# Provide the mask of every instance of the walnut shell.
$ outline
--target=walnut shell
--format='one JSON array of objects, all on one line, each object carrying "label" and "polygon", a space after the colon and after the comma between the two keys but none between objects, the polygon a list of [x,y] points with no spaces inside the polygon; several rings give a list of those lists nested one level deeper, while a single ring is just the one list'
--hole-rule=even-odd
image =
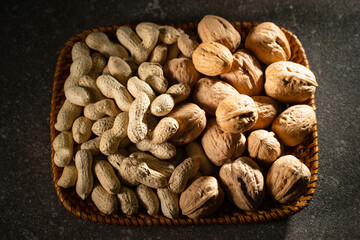
[{"label": "walnut shell", "polygon": [[230,201],[234,203],[237,207],[243,210],[255,210],[259,207],[262,202],[264,198],[265,189],[264,182],[264,178],[261,172],[260,168],[257,163],[248,157],[241,157],[232,162],[228,162],[223,165],[220,170],[219,175],[224,187],[224,189]]},{"label": "walnut shell", "polygon": [[225,131],[233,133],[237,133],[244,132],[248,130],[257,122],[258,116],[257,109],[255,103],[252,98],[248,96],[243,94],[232,96],[226,98],[220,102],[216,110],[216,120],[219,125],[223,131]]},{"label": "walnut shell", "polygon": [[210,15],[206,15],[201,20],[198,25],[198,32],[199,36],[203,42],[216,42],[220,43],[228,48],[233,53],[238,47],[241,41],[241,37],[238,31],[232,26],[230,22],[218,16]]},{"label": "walnut shell", "polygon": [[176,106],[167,116],[175,119],[179,123],[179,127],[176,133],[168,140],[176,146],[185,145],[191,142],[197,138],[206,127],[206,116],[205,111],[200,108],[200,107],[193,103],[185,103]]},{"label": "walnut shell", "polygon": [[192,58],[196,70],[208,76],[216,76],[230,71],[233,61],[233,57],[229,49],[219,43],[215,42],[206,42],[200,44],[193,53]]},{"label": "walnut shell", "polygon": [[310,98],[315,91],[317,86],[318,86],[315,75],[309,69],[302,65],[293,62],[287,61],[282,61],[271,64],[267,67],[265,73],[266,78],[265,85],[265,91],[267,95],[276,99],[282,102],[289,103],[299,103],[304,101]]},{"label": "walnut shell", "polygon": [[258,129],[264,129],[268,127],[274,120],[278,114],[280,105],[279,104],[276,100],[270,97],[266,96],[252,96],[251,98],[253,99],[257,108],[258,115],[258,119],[255,124],[254,126],[249,129],[250,131]]},{"label": "walnut shell", "polygon": [[310,171],[305,164],[301,162],[295,157],[291,155],[286,155],[281,157],[273,163],[267,175],[266,182],[266,186],[268,191],[273,198],[280,203],[284,203],[292,201],[296,199],[305,191],[308,184],[310,180],[311,175]]},{"label": "walnut shell", "polygon": [[288,146],[295,146],[299,144],[305,140],[305,138],[310,132],[312,128],[316,123],[316,115],[314,110],[310,106],[306,105],[295,105],[290,107],[283,112],[276,118],[272,124],[272,130],[279,138],[282,143]]},{"label": "walnut shell", "polygon": [[216,122],[217,121],[213,118],[208,121],[206,130],[204,132],[201,142],[204,150],[209,160],[217,166],[221,166],[229,159],[235,159],[242,155],[246,148],[246,138],[244,134],[240,133],[234,133],[226,132],[222,131],[220,127]]},{"label": "walnut shell", "polygon": [[211,176],[202,176],[193,181],[189,187],[185,191],[181,193],[179,202],[182,214],[195,219],[204,217],[208,216],[217,210],[217,209],[222,203],[224,199],[224,193],[216,178]]},{"label": "walnut shell", "polygon": [[226,81],[234,87],[239,93],[244,94],[251,96],[256,95],[260,95],[262,92],[264,84],[264,76],[260,64],[256,58],[249,52],[243,49],[241,49],[233,54],[234,59],[233,63],[232,68],[229,72],[221,75],[221,78]]},{"label": "walnut shell", "polygon": [[265,22],[258,25],[251,30],[246,39],[245,44],[245,48],[253,52],[260,61],[268,65],[274,62],[280,61],[289,60],[291,55],[291,51],[289,43],[285,35],[278,26],[271,22]]},{"label": "walnut shell", "polygon": [[201,78],[197,83],[194,90],[193,95],[193,102],[199,105],[203,109],[204,109],[207,114],[211,115],[215,115],[216,108],[222,100],[229,96],[239,95],[239,92],[233,87],[231,85],[216,78]]},{"label": "walnut shell", "polygon": [[260,129],[260,130],[253,131],[249,136],[247,140],[248,142],[248,151],[251,157],[251,158],[256,159],[265,164],[270,164],[274,162],[275,160],[281,156],[281,145],[277,139],[276,140],[275,135],[273,132],[269,132],[265,130]]},{"label": "walnut shell", "polygon": [[173,84],[174,84],[179,82],[188,84],[191,88],[194,86],[201,77],[201,74],[196,70],[194,65],[191,59],[185,58],[176,58],[167,62],[164,66],[164,73],[166,78]]}]

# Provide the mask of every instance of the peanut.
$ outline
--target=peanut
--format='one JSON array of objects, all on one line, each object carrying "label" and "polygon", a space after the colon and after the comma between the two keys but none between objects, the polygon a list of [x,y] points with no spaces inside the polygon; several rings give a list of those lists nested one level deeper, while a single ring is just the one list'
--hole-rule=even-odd
[{"label": "peanut", "polygon": [[[121,182],[129,186],[136,186],[140,183],[137,180],[136,175],[137,167],[140,163],[140,161],[134,158],[128,157],[121,161],[120,166],[118,170],[119,177]],[[121,159],[116,159],[119,160]]]},{"label": "peanut", "polygon": [[159,41],[166,44],[170,45],[172,44],[176,44],[180,35],[180,32],[175,28],[171,26],[160,26],[159,29]]},{"label": "peanut", "polygon": [[149,84],[144,81],[140,80],[138,77],[134,76],[135,77],[132,77],[128,80],[127,85],[128,90],[134,98],[137,98],[140,92],[144,92],[149,98],[151,102],[152,101],[156,98],[156,95],[154,91]]},{"label": "peanut", "polygon": [[93,156],[97,155],[101,153],[99,147],[100,141],[100,137],[98,137],[93,139],[92,139],[85,142],[81,144],[81,148],[82,150],[86,150],[90,151],[90,152]]},{"label": "peanut", "polygon": [[118,201],[121,207],[121,211],[125,214],[129,215],[136,214],[138,210],[139,206],[138,200],[134,191],[129,188],[123,186],[117,196]]},{"label": "peanut", "polygon": [[181,164],[176,167],[169,180],[169,184],[168,186],[169,190],[175,193],[180,193],[184,191],[187,185],[188,180],[195,177],[200,167],[200,160],[197,158],[186,158]]},{"label": "peanut", "polygon": [[173,118],[169,117],[166,117],[161,119],[152,132],[151,141],[152,143],[157,144],[163,143],[170,139],[176,132],[178,130],[179,126],[178,122]]},{"label": "peanut", "polygon": [[70,129],[75,119],[80,116],[82,108],[79,106],[72,104],[70,101],[66,100],[65,101],[58,113],[57,117],[57,121],[54,127],[55,127],[56,130],[61,132]]},{"label": "peanut", "polygon": [[168,81],[165,79],[162,67],[161,65],[157,63],[145,62],[141,64],[140,65],[138,69],[138,75],[140,79],[148,83],[156,92],[160,93],[164,93],[167,89],[168,85]]},{"label": "peanut", "polygon": [[86,89],[82,87],[78,86],[71,86],[66,89],[65,94],[66,99],[72,103],[79,106],[85,106],[91,102],[92,100],[92,98],[90,92]]},{"label": "peanut", "polygon": [[115,117],[106,117],[99,119],[93,123],[92,128],[91,126],[91,131],[98,136],[100,136],[106,131],[112,128],[114,123]]},{"label": "peanut", "polygon": [[105,155],[109,155],[115,153],[119,146],[121,140],[126,137],[127,131],[127,127],[129,119],[128,117],[128,113],[126,112],[122,112],[115,118],[113,127],[102,134],[100,139],[100,143],[99,147],[101,152]]},{"label": "peanut", "polygon": [[111,75],[108,67],[108,64],[106,64],[102,72],[102,75]]},{"label": "peanut", "polygon": [[64,167],[69,164],[73,156],[73,140],[72,135],[71,133],[67,131],[63,131],[54,139],[53,143],[53,147],[55,152],[54,157],[54,163],[59,167]]},{"label": "peanut", "polygon": [[58,186],[65,188],[69,188],[75,186],[77,178],[77,171],[73,160],[68,165],[64,167],[62,174],[57,183]]},{"label": "peanut", "polygon": [[79,80],[78,86],[79,84],[79,86],[84,88],[90,93],[92,101],[95,102],[99,101],[105,98],[105,97],[101,92],[97,86],[96,84],[96,80],[87,75],[83,75]]},{"label": "peanut", "polygon": [[187,157],[192,158],[198,158],[200,162],[200,168],[199,170],[203,175],[208,176],[212,175],[214,171],[214,167],[210,161],[207,157],[201,145],[196,142],[190,142],[185,148],[185,150]]},{"label": "peanut", "polygon": [[128,80],[131,76],[132,75],[132,71],[128,63],[119,57],[113,56],[112,55],[109,59],[108,63],[108,67],[110,74],[118,80],[122,85],[126,86]]},{"label": "peanut", "polygon": [[112,116],[112,117],[117,116],[120,112],[120,111],[115,104],[113,100],[109,99],[104,99],[102,100],[92,104],[88,104],[84,109],[84,116],[91,120],[97,120],[105,116],[105,115]]},{"label": "peanut", "polygon": [[177,194],[172,192],[167,188],[161,188],[157,189],[157,195],[160,201],[161,206],[161,210],[164,215],[165,216],[169,218],[174,219],[178,218],[179,214],[179,199]]},{"label": "peanut", "polygon": [[127,130],[127,133],[129,138],[133,143],[137,143],[141,141],[147,136],[148,130],[148,129],[145,116],[150,104],[150,100],[146,93],[142,92],[139,92],[138,97],[134,100],[130,106],[129,111],[129,122]]},{"label": "peanut", "polygon": [[106,64],[106,60],[104,56],[100,53],[99,52],[95,52],[91,54],[92,62],[92,67],[88,74],[89,77],[93,79],[95,79],[99,76],[100,76]]},{"label": "peanut", "polygon": [[90,120],[85,117],[78,117],[74,122],[72,128],[72,134],[74,139],[76,143],[80,144],[83,143],[89,139],[91,135],[91,131],[92,123]]},{"label": "peanut", "polygon": [[92,166],[92,162],[93,160],[90,151],[86,150],[80,150],[76,153],[75,158],[75,164],[78,174],[78,179],[76,183],[76,191],[79,197],[84,200],[91,192],[93,188],[93,181]]},{"label": "peanut", "polygon": [[160,44],[156,46],[152,52],[149,57],[149,62],[153,63],[157,63],[163,66],[165,63],[167,58],[168,48],[166,44]]},{"label": "peanut", "polygon": [[161,188],[166,186],[167,184],[167,180],[165,176],[163,174],[152,169],[144,162],[140,162],[136,170],[136,177],[137,181],[149,187],[154,188]]},{"label": "peanut", "polygon": [[164,116],[171,112],[172,109],[174,108],[175,104],[174,100],[170,94],[161,94],[152,101],[150,108],[151,113],[156,116]]},{"label": "peanut", "polygon": [[123,58],[128,57],[128,54],[125,48],[119,44],[111,42],[106,34],[102,32],[92,32],[86,37],[85,41],[86,43],[90,48],[95,50],[101,53],[107,58],[111,56],[117,56]]},{"label": "peanut", "polygon": [[132,97],[126,88],[113,77],[109,75],[102,75],[97,78],[96,83],[103,95],[109,98],[113,98],[115,101],[118,107],[123,111],[129,111],[130,104],[132,103],[133,99]]},{"label": "peanut", "polygon": [[191,58],[194,51],[199,45],[199,43],[194,39],[189,36],[190,35],[185,34],[181,34],[179,38],[177,43],[178,47],[185,57],[190,58]]},{"label": "peanut", "polygon": [[136,192],[142,206],[146,209],[148,214],[152,216],[154,216],[158,213],[159,209],[159,200],[156,194],[148,187],[142,184],[141,184],[136,188]]},{"label": "peanut", "polygon": [[154,156],[160,159],[169,159],[175,156],[176,152],[176,149],[174,145],[168,142],[166,142],[159,144],[154,144],[147,138],[146,138],[141,141],[137,143],[136,142],[136,147],[141,151],[147,151],[151,152]]},{"label": "peanut", "polygon": [[121,186],[120,182],[115,173],[114,170],[110,164],[105,160],[99,160],[95,162],[94,167],[94,173],[99,181],[102,187],[110,194],[115,194],[119,193]]},{"label": "peanut", "polygon": [[117,209],[118,202],[115,196],[107,192],[100,184],[96,184],[91,194],[91,198],[94,203],[98,209],[102,212],[106,214],[110,214],[114,213]]},{"label": "peanut", "polygon": [[169,46],[168,51],[168,56],[167,58],[169,62],[171,60],[177,58],[180,52],[180,50],[178,46],[178,44],[173,44]]},{"label": "peanut", "polygon": [[166,93],[171,95],[175,103],[178,103],[186,99],[190,94],[191,89],[189,85],[185,83],[179,83],[171,86],[166,92]]}]

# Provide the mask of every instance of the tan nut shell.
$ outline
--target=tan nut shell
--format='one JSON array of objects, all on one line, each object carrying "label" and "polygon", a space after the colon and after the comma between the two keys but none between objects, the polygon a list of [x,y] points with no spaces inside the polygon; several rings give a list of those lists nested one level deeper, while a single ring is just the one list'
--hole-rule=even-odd
[{"label": "tan nut shell", "polygon": [[226,98],[220,102],[216,110],[216,120],[222,130],[233,133],[237,133],[244,132],[248,130],[257,122],[258,116],[257,109],[255,103],[252,98],[243,94],[232,96]]},{"label": "tan nut shell", "polygon": [[191,58],[194,51],[199,45],[199,43],[194,39],[189,36],[190,35],[185,34],[181,34],[178,40],[177,44],[180,50],[187,58]]},{"label": "tan nut shell", "polygon": [[279,104],[276,100],[270,97],[266,96],[252,96],[251,98],[253,99],[257,108],[258,115],[258,119],[254,125],[248,130],[264,129],[268,127],[274,120],[278,114],[280,105]]},{"label": "tan nut shell", "polygon": [[314,110],[310,106],[306,105],[295,105],[290,107],[280,114],[274,121],[272,125],[272,130],[279,138],[282,143],[288,146],[295,146],[299,144],[305,140],[305,138],[310,132],[312,128],[316,122],[316,115]]},{"label": "tan nut shell", "polygon": [[200,79],[201,75],[196,69],[192,60],[191,59],[183,58],[176,58],[167,62],[164,66],[164,72],[165,76],[170,82],[174,84],[179,82],[188,84],[191,88],[195,86],[196,82]]},{"label": "tan nut shell", "polygon": [[136,189],[136,193],[142,206],[146,209],[148,214],[152,216],[155,216],[159,211],[160,204],[157,195],[148,187],[142,184],[140,184]]},{"label": "tan nut shell", "polygon": [[255,27],[248,35],[245,42],[245,48],[253,52],[260,61],[268,65],[274,62],[280,61],[289,60],[291,55],[291,51],[289,43],[285,35],[278,26],[271,22],[263,22]]},{"label": "tan nut shell", "polygon": [[195,104],[191,103],[183,103],[175,107],[167,116],[174,118],[179,124],[179,128],[175,134],[170,138],[170,142],[176,146],[185,145],[191,142],[197,138],[206,127],[206,118],[205,111],[203,110]]},{"label": "tan nut shell", "polygon": [[308,184],[310,180],[311,174],[309,170],[306,165],[302,163],[295,157],[291,155],[285,155],[280,158],[274,162],[269,170],[266,180],[266,184],[267,190],[273,198],[277,201],[281,203],[289,202],[297,198],[305,191]]},{"label": "tan nut shell", "polygon": [[241,49],[233,54],[234,58],[232,69],[227,73],[221,75],[222,80],[223,79],[233,86],[239,93],[249,95],[249,96],[256,95],[260,95],[262,92],[264,84],[264,76],[260,64],[256,58],[249,52],[243,49]]},{"label": "tan nut shell", "polygon": [[131,189],[123,186],[117,196],[118,201],[121,207],[121,211],[125,214],[129,215],[136,214],[138,210],[139,206],[138,200],[136,195],[134,191]]},{"label": "tan nut shell", "polygon": [[198,47],[193,53],[192,58],[194,65],[197,71],[208,76],[215,76],[229,72],[231,68],[233,60],[233,57],[229,49],[219,43],[213,42],[207,42],[205,43],[201,43]]},{"label": "tan nut shell", "polygon": [[160,201],[162,213],[167,217],[173,219],[174,219],[178,218],[179,214],[179,199],[178,195],[172,192],[167,188],[161,188],[157,189],[157,195]]},{"label": "tan nut shell", "polygon": [[238,207],[243,210],[256,210],[262,202],[264,198],[265,190],[264,182],[264,178],[261,172],[260,168],[257,163],[248,157],[240,157],[233,162],[229,162],[224,164],[220,169],[219,176],[223,184],[226,193],[230,201],[231,201]]},{"label": "tan nut shell", "polygon": [[102,212],[106,214],[111,214],[115,212],[117,210],[118,204],[117,200],[115,196],[107,192],[100,184],[96,184],[91,194],[91,198],[94,203],[98,209]]},{"label": "tan nut shell", "polygon": [[216,42],[220,43],[225,46],[233,52],[237,49],[240,43],[241,37],[239,33],[228,21],[221,17],[212,15],[206,15],[201,20],[198,25],[198,33],[203,43],[204,42]]},{"label": "tan nut shell", "polygon": [[220,127],[216,122],[217,121],[213,118],[208,121],[209,122],[201,140],[202,145],[205,152],[210,161],[217,166],[221,166],[229,159],[235,159],[242,155],[246,148],[246,138],[244,134],[240,133],[232,134],[234,133],[226,132],[222,131]]},{"label": "tan nut shell", "polygon": [[310,98],[312,94],[314,94],[317,86],[318,86],[315,75],[307,68],[299,64],[288,61],[280,61],[272,64],[268,66],[265,72],[266,79],[265,84],[265,91],[267,95],[276,99],[282,102],[289,103],[299,103],[304,101]]},{"label": "tan nut shell", "polygon": [[201,78],[197,83],[194,90],[192,97],[194,103],[195,103],[204,110],[207,114],[211,115],[215,115],[216,109],[220,102],[226,98],[226,97],[235,95],[239,95],[239,92],[233,87],[229,84],[216,78]]},{"label": "tan nut shell", "polygon": [[74,122],[72,128],[72,134],[75,141],[75,142],[80,144],[85,142],[86,141],[90,139],[91,133],[92,122],[87,118],[82,116],[82,117],[77,118]]},{"label": "tan nut shell", "polygon": [[274,162],[275,160],[281,156],[281,145],[277,139],[275,138],[275,134],[262,129],[254,131],[249,135],[248,140],[248,151],[251,157],[251,158],[256,159],[265,164],[270,164]]},{"label": "tan nut shell", "polygon": [[224,199],[224,193],[216,178],[211,176],[203,176],[198,178],[181,194],[179,203],[182,211],[182,214],[195,219],[204,217],[208,216],[217,210],[217,209],[222,203]]},{"label": "tan nut shell", "polygon": [[95,175],[99,181],[102,187],[110,194],[115,194],[119,193],[121,186],[119,179],[117,177],[113,168],[108,161],[104,160],[97,160],[99,161],[95,161],[93,171]]}]

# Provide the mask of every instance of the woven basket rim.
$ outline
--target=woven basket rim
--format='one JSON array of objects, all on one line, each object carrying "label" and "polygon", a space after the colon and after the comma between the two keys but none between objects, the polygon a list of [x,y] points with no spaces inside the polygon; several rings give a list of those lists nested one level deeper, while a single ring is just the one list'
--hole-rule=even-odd
[{"label": "woven basket rim", "polygon": [[[221,224],[242,223],[263,222],[282,219],[292,215],[298,212],[309,204],[313,197],[317,187],[319,161],[318,154],[319,149],[318,144],[317,122],[308,136],[310,140],[308,146],[299,145],[295,147],[294,151],[300,151],[300,157],[310,155],[306,162],[311,171],[311,178],[305,193],[295,202],[287,204],[280,204],[280,207],[275,207],[268,210],[248,211],[243,211],[239,209],[231,215],[227,214],[223,216],[212,216],[200,219],[192,219],[184,217],[177,219],[171,219],[164,217],[161,213],[154,217],[141,213],[136,215],[128,216],[121,214],[106,215],[99,212],[86,211],[82,211],[78,204],[73,205],[68,196],[68,190],[57,186],[57,181],[60,176],[59,169],[54,163],[54,156],[53,141],[59,132],[55,130],[56,115],[60,107],[57,103],[59,99],[66,99],[59,84],[60,74],[69,69],[69,64],[65,64],[65,56],[69,51],[75,42],[82,40],[91,32],[100,31],[107,32],[111,31],[115,32],[118,27],[126,25],[134,28],[135,24],[123,24],[121,25],[116,25],[100,26],[85,30],[69,38],[66,42],[59,55],[54,76],[51,105],[50,122],[51,152],[51,157],[54,186],[59,199],[65,208],[77,217],[94,222],[118,225],[137,226],[179,225],[208,224]],[[300,53],[301,64],[309,68],[308,61],[303,47],[297,36],[288,30],[280,27],[285,34],[287,38],[295,42],[295,47],[290,50]],[[255,22],[231,22],[237,30],[244,28],[252,28],[260,23]],[[184,28],[195,28],[198,23],[176,23],[174,24],[158,24],[161,25],[169,25]],[[314,95],[309,99],[306,103],[316,111]]]}]

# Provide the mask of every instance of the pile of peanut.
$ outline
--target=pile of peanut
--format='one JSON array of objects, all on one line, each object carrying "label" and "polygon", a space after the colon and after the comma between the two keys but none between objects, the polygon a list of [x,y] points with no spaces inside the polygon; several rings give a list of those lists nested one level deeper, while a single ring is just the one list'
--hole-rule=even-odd
[{"label": "pile of peanut", "polygon": [[[104,32],[92,32],[85,39],[74,44],[71,54],[72,58],[70,73],[64,84],[65,101],[58,113],[55,128],[60,132],[53,142],[55,164],[63,169],[62,175],[56,184],[64,188],[75,187],[77,195],[83,200],[90,197],[98,209],[106,215],[121,211],[128,215],[136,214],[141,206],[153,217],[161,211],[164,216],[175,220],[182,214],[192,218],[207,217],[220,208],[226,198],[241,210],[257,210],[265,199],[265,193],[280,203],[294,201],[304,192],[310,178],[310,170],[295,156],[283,155],[285,147],[295,146],[303,142],[316,122],[315,113],[311,107],[302,103],[311,97],[317,86],[314,74],[307,68],[289,61],[291,54],[290,47],[285,35],[275,24],[267,22],[258,25],[250,32],[245,41],[245,49],[240,49],[241,36],[229,22],[221,17],[209,15],[200,20],[196,34],[188,35],[182,29],[145,22],[138,24],[134,30],[127,26],[119,27],[115,33],[119,42],[112,42]],[[292,105],[280,112],[288,104]]]}]

